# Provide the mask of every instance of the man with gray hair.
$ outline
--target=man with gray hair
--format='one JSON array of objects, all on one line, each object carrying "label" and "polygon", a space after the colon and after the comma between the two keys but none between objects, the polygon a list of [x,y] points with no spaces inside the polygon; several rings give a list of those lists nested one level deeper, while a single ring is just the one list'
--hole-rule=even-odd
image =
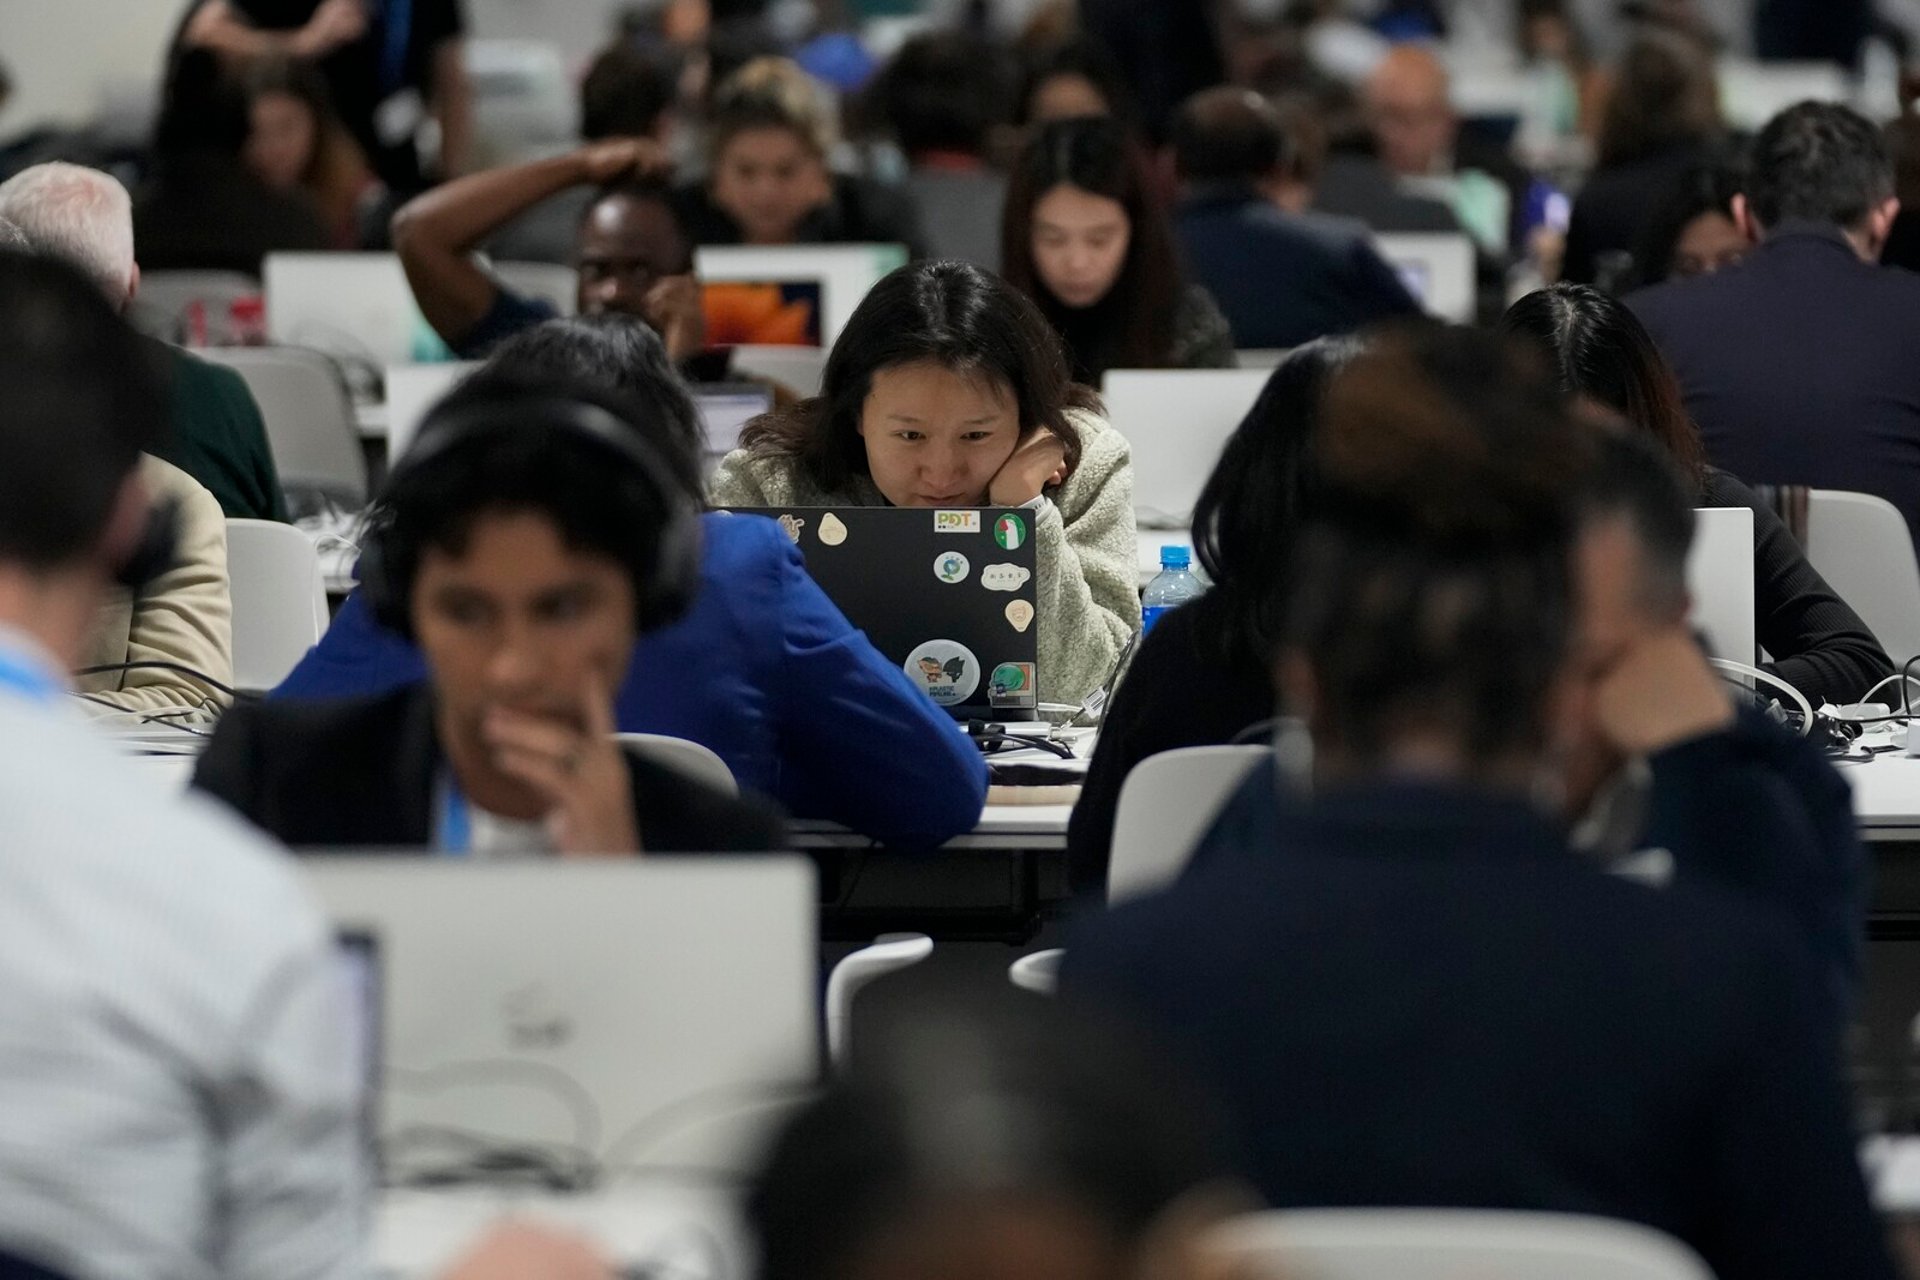
[{"label": "man with gray hair", "polygon": [[[287,510],[258,407],[238,374],[167,346],[162,353],[171,366],[173,435],[155,454],[201,482],[229,517],[287,521]],[[96,282],[116,308],[124,311],[137,293],[141,276],[136,260],[130,197],[124,187],[107,173],[71,164],[47,163],[28,168],[0,185],[0,218],[18,226],[36,251],[63,259],[81,269]]]}]

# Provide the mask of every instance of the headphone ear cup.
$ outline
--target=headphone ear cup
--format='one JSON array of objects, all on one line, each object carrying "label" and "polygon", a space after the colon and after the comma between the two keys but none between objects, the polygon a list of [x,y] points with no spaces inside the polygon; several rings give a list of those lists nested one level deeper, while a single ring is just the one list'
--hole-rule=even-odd
[{"label": "headphone ear cup", "polygon": [[638,585],[639,631],[643,634],[657,630],[680,620],[691,608],[699,589],[702,564],[702,541],[700,521],[697,513],[675,502],[671,508],[662,529],[649,581]]},{"label": "headphone ear cup", "polygon": [[114,571],[114,581],[136,595],[151,582],[175,567],[180,524],[180,508],[177,499],[168,499],[153,507],[149,513],[138,542],[130,553]]},{"label": "headphone ear cup", "polygon": [[365,604],[374,620],[382,627],[411,641],[412,635],[410,612],[393,577],[390,553],[384,528],[373,528],[362,538],[358,567],[360,589]]}]

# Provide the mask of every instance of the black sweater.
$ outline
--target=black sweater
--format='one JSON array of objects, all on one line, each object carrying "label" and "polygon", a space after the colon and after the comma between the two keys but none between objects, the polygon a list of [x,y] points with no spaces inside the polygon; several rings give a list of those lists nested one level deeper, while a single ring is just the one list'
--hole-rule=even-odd
[{"label": "black sweater", "polygon": [[1701,505],[1709,507],[1746,507],[1754,512],[1756,635],[1771,660],[1763,668],[1799,689],[1817,709],[1824,701],[1842,705],[1859,700],[1872,685],[1894,673],[1891,661],[1859,615],[1833,591],[1807,559],[1804,550],[1772,509],[1740,480],[1710,467],[1702,490]]}]

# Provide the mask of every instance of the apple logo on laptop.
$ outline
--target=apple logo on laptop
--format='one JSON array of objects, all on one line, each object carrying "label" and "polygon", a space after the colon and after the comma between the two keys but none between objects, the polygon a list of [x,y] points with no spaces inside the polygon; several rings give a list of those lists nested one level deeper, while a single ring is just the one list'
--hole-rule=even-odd
[{"label": "apple logo on laptop", "polygon": [[573,1039],[574,1020],[544,985],[536,983],[507,992],[501,1004],[509,1046],[516,1050],[551,1050],[564,1047]]}]

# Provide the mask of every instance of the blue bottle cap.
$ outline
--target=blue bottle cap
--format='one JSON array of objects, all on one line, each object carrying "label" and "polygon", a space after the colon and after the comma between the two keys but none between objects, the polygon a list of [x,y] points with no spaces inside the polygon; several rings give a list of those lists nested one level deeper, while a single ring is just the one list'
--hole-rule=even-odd
[{"label": "blue bottle cap", "polygon": [[1163,546],[1160,555],[1160,564],[1163,569],[1184,569],[1190,566],[1190,551],[1188,547],[1182,546]]}]

